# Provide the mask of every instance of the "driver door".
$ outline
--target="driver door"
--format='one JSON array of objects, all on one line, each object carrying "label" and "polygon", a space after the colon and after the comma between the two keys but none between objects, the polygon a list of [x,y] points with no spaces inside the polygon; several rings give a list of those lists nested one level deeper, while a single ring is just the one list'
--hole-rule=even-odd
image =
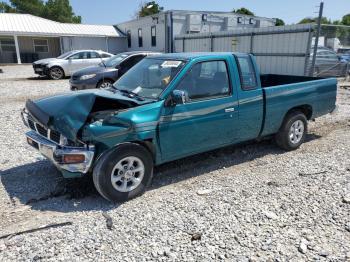
[{"label": "driver door", "polygon": [[86,66],[88,56],[88,52],[79,52],[69,57],[68,62],[68,70],[70,74],[72,74],[77,71],[83,68],[88,66],[87,64]]},{"label": "driver door", "polygon": [[183,157],[188,155],[205,151],[227,144],[233,143],[236,139],[238,123],[238,107],[236,94],[232,94],[232,83],[230,79],[226,60],[220,60],[218,61],[202,62],[195,64],[192,68],[181,81],[176,90],[184,91],[188,94],[189,100],[187,103],[164,107],[161,118],[160,125],[160,144],[162,152],[163,160],[167,161]]}]

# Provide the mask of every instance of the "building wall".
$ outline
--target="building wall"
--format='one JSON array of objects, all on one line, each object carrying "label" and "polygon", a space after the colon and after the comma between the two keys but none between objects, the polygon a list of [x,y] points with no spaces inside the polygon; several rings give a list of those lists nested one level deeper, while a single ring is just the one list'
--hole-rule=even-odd
[{"label": "building wall", "polygon": [[67,52],[73,50],[91,49],[96,50],[101,50],[115,54],[126,51],[126,38],[122,37],[123,38],[118,38],[112,37],[114,38],[98,37],[77,37],[71,36],[73,37],[61,37],[62,52]]},{"label": "building wall", "polygon": [[[116,27],[126,35],[129,30],[131,34],[131,47],[127,47],[127,51],[150,51],[165,52],[166,45],[165,40],[166,42],[166,30],[165,26],[166,26],[165,20],[166,18],[164,14],[160,14],[162,15],[154,16],[155,20],[151,17],[146,17],[128,22],[120,24]],[[156,26],[156,46],[151,46],[151,30],[152,26]],[[139,48],[138,39],[138,29],[142,29],[143,46]]]},{"label": "building wall", "polygon": [[262,74],[306,75],[308,73],[307,68],[309,63],[312,31],[312,25],[297,25],[249,29],[241,30],[238,29],[224,32],[219,32],[211,34],[207,33],[190,35],[180,35],[175,38],[175,52],[208,52],[212,51],[217,52],[237,52],[250,53],[255,55],[257,63]]},{"label": "building wall", "polygon": [[[0,46],[0,64],[3,63],[16,63],[17,61],[15,55],[16,57],[16,52],[14,51],[5,51],[1,49],[1,44]],[[3,40],[12,40],[14,43],[14,39],[13,36],[0,36],[0,43],[2,39]]]},{"label": "building wall", "polygon": [[[19,36],[18,39],[19,47],[21,55],[22,57],[26,54],[31,54],[35,53],[38,57],[38,59],[43,59],[47,58],[56,57],[60,55],[60,45],[59,38],[54,38],[50,37],[44,38],[46,37],[35,37]],[[48,52],[35,52],[34,45],[34,39],[45,40],[49,41],[48,42]]]},{"label": "building wall", "polygon": [[[224,31],[240,28],[257,28],[271,26],[275,26],[275,20],[266,18],[247,16],[231,13],[203,12],[179,11],[173,11],[173,37],[184,34],[205,33]],[[162,14],[137,19],[123,23],[117,25],[118,29],[124,33],[131,32],[131,47],[127,48],[128,51],[143,50],[166,52],[170,43],[167,43],[167,36],[169,33],[166,28],[170,23],[170,17],[169,13],[160,13]],[[156,25],[157,31],[157,47],[151,47],[151,27]],[[143,47],[138,47],[138,29],[142,29],[143,41]]]},{"label": "building wall", "polygon": [[[60,53],[60,45],[59,38],[47,37],[38,37],[22,36],[18,36],[18,43],[21,56],[22,63],[30,63],[36,60],[53,57],[57,57]],[[0,39],[13,40],[13,51],[6,51],[2,50],[0,45],[0,63],[16,63],[17,61],[16,53],[14,45],[14,36],[1,36]],[[47,40],[48,52],[36,52],[34,46],[34,39]]]}]

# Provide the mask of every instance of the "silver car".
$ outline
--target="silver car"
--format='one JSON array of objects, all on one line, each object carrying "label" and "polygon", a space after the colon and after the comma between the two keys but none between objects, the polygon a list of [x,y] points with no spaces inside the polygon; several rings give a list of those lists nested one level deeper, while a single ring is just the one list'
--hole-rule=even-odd
[{"label": "silver car", "polygon": [[52,79],[56,80],[61,79],[67,76],[71,76],[75,72],[81,69],[91,66],[96,66],[103,61],[103,62],[114,55],[103,51],[89,50],[77,50],[65,53],[60,56],[56,58],[50,58],[37,61],[33,63],[34,72],[39,75],[43,76],[47,76]]}]

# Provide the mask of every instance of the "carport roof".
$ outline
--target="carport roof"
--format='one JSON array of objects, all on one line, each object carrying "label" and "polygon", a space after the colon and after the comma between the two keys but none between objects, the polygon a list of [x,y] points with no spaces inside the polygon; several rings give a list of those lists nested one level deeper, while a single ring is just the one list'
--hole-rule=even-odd
[{"label": "carport roof", "polygon": [[110,25],[95,25],[79,24],[61,23],[39,17],[28,14],[20,14],[4,13],[0,13],[0,35],[12,35],[43,36],[82,36],[105,37],[125,37],[116,28]]}]

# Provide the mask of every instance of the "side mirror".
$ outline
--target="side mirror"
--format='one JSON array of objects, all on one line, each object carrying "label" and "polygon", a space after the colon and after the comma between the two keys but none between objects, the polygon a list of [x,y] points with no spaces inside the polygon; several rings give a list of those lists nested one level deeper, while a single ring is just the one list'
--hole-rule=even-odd
[{"label": "side mirror", "polygon": [[115,69],[116,68],[118,70],[122,69],[121,68],[121,66],[120,65],[116,65]]},{"label": "side mirror", "polygon": [[174,105],[183,104],[185,104],[189,102],[189,97],[187,92],[182,90],[174,90],[171,95],[172,101]]}]

